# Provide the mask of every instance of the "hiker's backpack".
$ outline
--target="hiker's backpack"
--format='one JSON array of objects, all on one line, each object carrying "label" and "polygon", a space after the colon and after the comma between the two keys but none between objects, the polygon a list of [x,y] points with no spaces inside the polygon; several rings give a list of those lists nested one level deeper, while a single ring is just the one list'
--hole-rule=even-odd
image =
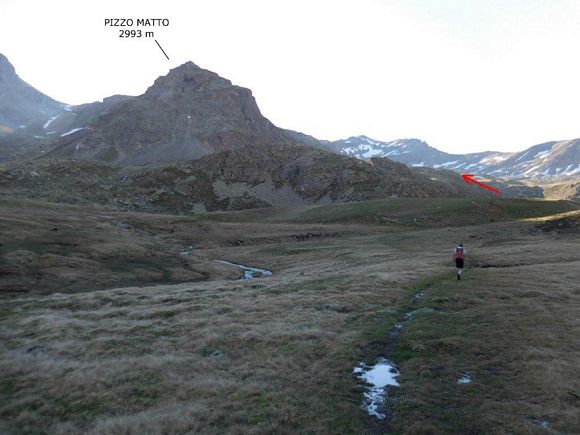
[{"label": "hiker's backpack", "polygon": [[457,247],[456,250],[456,258],[459,259],[463,259],[464,257],[464,252],[463,247]]}]

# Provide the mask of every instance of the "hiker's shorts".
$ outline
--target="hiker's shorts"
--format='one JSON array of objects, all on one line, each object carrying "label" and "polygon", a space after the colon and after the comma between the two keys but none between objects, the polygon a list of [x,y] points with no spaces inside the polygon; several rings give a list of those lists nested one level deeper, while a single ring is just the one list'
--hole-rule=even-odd
[{"label": "hiker's shorts", "polygon": [[455,260],[456,264],[456,267],[460,269],[463,269],[464,265],[464,259],[457,259]]}]

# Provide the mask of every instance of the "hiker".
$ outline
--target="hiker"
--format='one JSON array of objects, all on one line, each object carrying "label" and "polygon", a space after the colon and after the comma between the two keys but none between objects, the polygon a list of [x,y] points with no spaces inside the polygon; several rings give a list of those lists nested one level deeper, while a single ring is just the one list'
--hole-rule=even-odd
[{"label": "hiker", "polygon": [[466,252],[464,247],[463,246],[462,242],[459,242],[458,246],[454,249],[453,260],[455,263],[457,270],[457,279],[460,280],[463,271]]}]

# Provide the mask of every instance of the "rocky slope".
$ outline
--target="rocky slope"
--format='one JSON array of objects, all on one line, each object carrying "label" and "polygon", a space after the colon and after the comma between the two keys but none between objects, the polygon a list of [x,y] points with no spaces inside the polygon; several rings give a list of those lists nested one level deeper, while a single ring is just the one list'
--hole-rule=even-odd
[{"label": "rocky slope", "polygon": [[0,54],[0,134],[7,134],[17,129],[24,129],[30,124],[55,115],[63,111],[63,104],[56,101],[40,92],[25,82],[17,75],[13,66],[4,55]]},{"label": "rocky slope", "polygon": [[368,159],[372,157],[386,157],[413,166],[420,167],[425,166],[496,177],[519,178],[566,176],[580,175],[580,139],[549,142],[533,146],[521,152],[514,153],[488,152],[465,154],[451,154],[440,151],[417,139],[403,139],[387,142],[378,141],[364,136],[356,136],[343,140],[332,142],[332,147],[341,153],[362,159]]},{"label": "rocky slope", "polygon": [[389,197],[441,197],[492,196],[486,192],[461,183],[458,173],[454,184],[425,175],[402,164],[379,158],[367,162],[302,145],[249,145],[243,147],[205,156],[200,159],[157,167],[124,167],[85,160],[57,160],[47,159],[8,163],[0,166],[0,193],[5,196],[14,196],[85,205],[105,205],[124,210],[179,213],[220,210],[234,210],[259,207],[335,203]]},{"label": "rocky slope", "polygon": [[580,202],[580,182],[579,178],[567,177],[569,178],[549,180],[549,182],[543,183],[541,187],[543,192],[543,197],[554,200],[572,200]]},{"label": "rocky slope", "polygon": [[51,148],[52,138],[44,136],[42,126],[47,120],[57,116],[65,111],[65,105],[47,96],[20,79],[12,65],[4,55],[0,54],[0,162],[4,161],[37,156]]}]

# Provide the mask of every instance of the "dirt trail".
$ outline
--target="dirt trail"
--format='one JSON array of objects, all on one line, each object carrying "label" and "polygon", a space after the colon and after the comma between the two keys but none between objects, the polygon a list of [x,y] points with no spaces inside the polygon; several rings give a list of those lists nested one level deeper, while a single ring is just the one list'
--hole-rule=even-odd
[{"label": "dirt trail", "polygon": [[399,385],[397,381],[380,384],[381,380],[378,376],[371,377],[365,374],[381,371],[384,379],[389,372],[395,377],[399,375],[398,369],[392,358],[406,323],[413,320],[415,314],[434,311],[433,308],[426,307],[416,308],[423,298],[428,289],[432,287],[433,282],[427,282],[414,293],[408,306],[401,314],[393,327],[388,332],[383,350],[376,363],[371,366],[358,365],[352,372],[368,386],[363,398],[363,408],[370,414],[366,425],[369,433],[381,434],[392,430],[391,424],[395,409],[396,401],[394,392]]}]

